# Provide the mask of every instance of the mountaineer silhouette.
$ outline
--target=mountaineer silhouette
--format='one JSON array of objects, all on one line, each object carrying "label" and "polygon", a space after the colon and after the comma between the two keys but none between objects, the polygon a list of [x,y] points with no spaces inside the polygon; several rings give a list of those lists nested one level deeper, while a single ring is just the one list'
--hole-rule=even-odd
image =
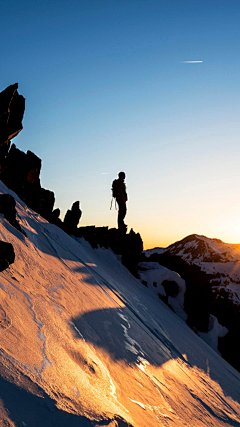
[{"label": "mountaineer silhouette", "polygon": [[127,195],[125,181],[124,183],[125,177],[125,173],[123,172],[119,172],[118,177],[118,179],[115,179],[112,184],[112,196],[116,201],[118,205],[118,228],[123,231],[126,231],[127,227],[128,226],[124,223],[124,219],[126,215],[127,210],[126,203],[128,199]]}]

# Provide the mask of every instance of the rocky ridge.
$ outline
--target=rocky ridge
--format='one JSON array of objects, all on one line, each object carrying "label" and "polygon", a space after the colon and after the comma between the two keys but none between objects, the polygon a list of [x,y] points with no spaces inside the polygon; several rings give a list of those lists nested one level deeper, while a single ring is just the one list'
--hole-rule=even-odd
[{"label": "rocky ridge", "polygon": [[[26,205],[38,213],[44,218],[62,229],[68,234],[77,237],[84,237],[94,248],[98,245],[102,247],[110,248],[116,253],[122,256],[122,261],[132,274],[137,275],[137,266],[140,255],[143,249],[143,243],[140,235],[132,230],[128,234],[120,232],[116,229],[108,229],[108,227],[78,227],[82,212],[79,206],[79,201],[75,201],[70,209],[66,212],[63,222],[60,218],[60,209],[54,209],[55,197],[54,192],[46,189],[41,186],[40,177],[42,162],[40,158],[30,151],[24,152],[17,148],[15,144],[11,144],[11,139],[17,135],[23,128],[22,123],[25,107],[25,100],[23,96],[18,94],[18,83],[10,86],[0,93],[0,179],[6,186],[17,194]],[[15,221],[15,227],[17,227],[17,221]]]}]

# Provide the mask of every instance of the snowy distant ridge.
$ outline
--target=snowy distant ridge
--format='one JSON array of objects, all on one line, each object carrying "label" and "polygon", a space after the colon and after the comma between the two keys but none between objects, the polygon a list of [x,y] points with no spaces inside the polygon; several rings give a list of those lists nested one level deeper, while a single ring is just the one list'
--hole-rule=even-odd
[{"label": "snowy distant ridge", "polygon": [[215,275],[217,279],[222,278],[216,285],[217,288],[224,287],[225,290],[229,291],[229,296],[236,304],[240,304],[240,244],[228,244],[223,242],[219,239],[208,238],[204,236],[193,234],[165,248],[157,248],[143,251],[147,258],[155,254],[162,254],[165,252],[169,252],[173,255],[179,256],[189,264],[194,264],[200,266],[202,271],[205,271],[206,273]]},{"label": "snowy distant ridge", "polygon": [[168,251],[185,259],[189,262],[217,262],[215,261],[223,262],[227,262],[231,261],[236,262],[240,260],[240,244],[231,244],[225,243],[219,239],[213,238],[209,238],[202,235],[193,234],[186,237],[181,240],[170,245],[166,248],[161,248],[159,247],[143,251],[147,258],[154,254],[161,254]]},{"label": "snowy distant ridge", "polygon": [[228,244],[223,242],[219,239],[213,239],[197,235],[191,235],[178,242],[171,245],[164,250],[169,252],[173,255],[179,256],[188,263],[200,266],[202,271],[216,276],[216,280],[215,291],[219,290],[223,288],[228,292],[229,298],[233,300],[235,304],[240,304],[240,244]]},{"label": "snowy distant ridge", "polygon": [[240,244],[229,244],[225,243],[219,239],[213,238],[209,238],[201,235],[193,234],[171,245],[167,248],[165,250],[169,251],[173,254],[178,255],[189,262],[199,263],[200,262],[236,262],[240,261]]}]

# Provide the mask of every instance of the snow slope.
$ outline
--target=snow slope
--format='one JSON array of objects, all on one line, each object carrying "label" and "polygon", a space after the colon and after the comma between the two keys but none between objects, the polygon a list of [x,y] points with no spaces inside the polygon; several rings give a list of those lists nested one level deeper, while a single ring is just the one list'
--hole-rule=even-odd
[{"label": "snow slope", "polygon": [[105,426],[168,427],[193,426],[240,426],[240,374],[225,361],[187,327],[185,323],[126,270],[111,251],[102,249],[93,250],[85,240],[75,240],[31,210],[0,182],[0,193],[11,193],[17,201],[18,218],[26,237],[15,229],[1,215],[0,220],[0,239],[12,243],[16,254],[15,263],[0,274],[0,424],[4,426],[46,427]]},{"label": "snow slope", "polygon": [[175,272],[168,269],[156,262],[139,262],[139,269],[138,273],[141,280],[146,282],[148,288],[158,297],[160,295],[164,297],[166,296],[166,292],[162,284],[165,281],[173,281],[177,284],[179,288],[179,292],[177,296],[168,298],[168,302],[172,307],[174,311],[181,319],[185,321],[187,320],[187,316],[184,310],[184,296],[186,289],[186,285],[184,280]]}]

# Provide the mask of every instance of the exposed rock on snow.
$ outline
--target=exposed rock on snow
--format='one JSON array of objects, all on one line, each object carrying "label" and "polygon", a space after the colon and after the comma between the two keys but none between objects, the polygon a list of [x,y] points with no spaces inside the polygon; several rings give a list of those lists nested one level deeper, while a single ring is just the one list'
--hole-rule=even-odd
[{"label": "exposed rock on snow", "polygon": [[63,223],[63,227],[66,232],[71,235],[76,235],[77,231],[77,229],[82,213],[79,206],[80,201],[77,201],[73,203],[71,210],[68,210],[65,215]]},{"label": "exposed rock on snow", "polygon": [[0,213],[3,214],[10,224],[20,231],[22,231],[20,226],[16,218],[16,203],[14,199],[11,195],[7,194],[1,194],[0,197]]},{"label": "exposed rock on snow", "polygon": [[[184,296],[186,289],[185,281],[175,272],[168,269],[156,262],[140,262],[139,265],[139,269],[138,271],[141,281],[145,281],[149,289],[154,293],[159,296],[159,298],[171,307],[174,311],[177,314],[186,322],[187,316],[184,310]],[[177,292],[172,292],[172,285],[173,285]]]},{"label": "exposed rock on snow", "polygon": [[6,269],[8,266],[14,262],[15,256],[14,250],[12,244],[10,243],[0,241],[0,272]]},{"label": "exposed rock on snow", "polygon": [[53,210],[50,216],[49,222],[56,225],[61,228],[63,228],[63,223],[61,219],[59,218],[60,214],[60,210],[61,209],[57,208]]},{"label": "exposed rock on snow", "polygon": [[53,209],[55,198],[54,193],[41,187],[40,180],[41,161],[35,154],[30,151],[24,152],[16,148],[15,144],[13,144],[5,160],[3,168],[0,177],[8,187],[15,191],[28,206],[41,214],[44,218],[49,219]]}]

